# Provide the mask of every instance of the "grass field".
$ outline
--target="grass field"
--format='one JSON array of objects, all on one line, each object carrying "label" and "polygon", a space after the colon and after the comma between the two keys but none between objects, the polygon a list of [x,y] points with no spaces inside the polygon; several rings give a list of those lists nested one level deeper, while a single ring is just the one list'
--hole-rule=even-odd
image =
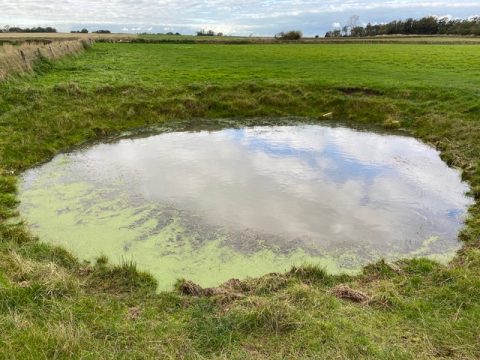
[{"label": "grass field", "polygon": [[[44,60],[37,65],[37,72],[0,84],[0,329],[0,356],[6,359],[43,358],[253,358],[338,358],[421,359],[442,358],[475,359],[480,357],[480,69],[480,46],[468,45],[372,44],[326,44],[232,45],[210,44],[121,44],[99,43],[83,54],[53,63]],[[447,267],[423,259],[405,260],[392,265],[381,262],[367,266],[359,276],[331,276],[314,266],[305,266],[286,273],[245,280],[213,294],[184,295],[179,289],[157,294],[155,281],[147,274],[139,273],[132,264],[109,265],[104,257],[95,264],[82,264],[65,251],[34,240],[22,224],[15,224],[17,175],[23,170],[81,143],[100,140],[128,129],[150,126],[179,130],[209,125],[234,126],[253,124],[246,118],[254,116],[289,115],[307,116],[319,123],[329,111],[337,121],[383,128],[402,128],[441,150],[444,161],[461,169],[476,201],[460,237],[465,246]],[[361,304],[337,298],[332,291],[340,283],[367,294],[370,300]]]},{"label": "grass field", "polygon": [[244,82],[252,82],[259,85],[274,84],[294,84],[299,83],[307,85],[372,87],[383,90],[426,89],[440,89],[467,90],[478,96],[480,78],[479,47],[475,45],[458,46],[384,45],[369,44],[287,45],[240,45],[236,46],[203,44],[193,46],[185,45],[160,44],[149,47],[142,44],[126,44],[122,46],[112,46],[100,43],[96,45],[95,52],[76,60],[57,65],[55,70],[29,84],[51,85],[60,82],[74,82],[83,87],[96,87],[99,83],[117,86],[132,86],[154,88],[160,86],[182,86],[207,83],[223,86]]}]

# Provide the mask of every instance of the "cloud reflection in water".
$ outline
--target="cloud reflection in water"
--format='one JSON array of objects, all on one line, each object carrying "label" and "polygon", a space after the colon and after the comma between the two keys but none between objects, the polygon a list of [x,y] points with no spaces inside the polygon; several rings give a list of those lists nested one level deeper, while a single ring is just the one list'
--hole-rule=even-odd
[{"label": "cloud reflection in water", "polygon": [[[207,228],[220,229],[226,234],[222,245],[243,251],[248,247],[253,252],[266,247],[276,251],[291,252],[301,249],[314,256],[326,253],[349,253],[357,259],[356,264],[382,257],[402,257],[448,253],[458,248],[457,234],[471,199],[465,196],[468,187],[460,181],[459,173],[442,162],[435,150],[412,138],[358,131],[346,128],[309,125],[308,126],[260,127],[209,132],[170,133],[100,145],[64,156],[65,162],[62,166],[59,158],[25,175],[23,193],[46,184],[36,183],[41,174],[63,166],[61,182],[94,184],[99,202],[108,195],[128,198],[126,207],[145,203],[177,209],[183,221],[199,231],[199,237],[209,238],[201,229]],[[79,214],[93,204],[79,205],[81,199],[62,202],[64,208],[70,205]],[[138,237],[143,239],[154,236],[164,229],[163,225]],[[42,206],[34,201],[25,201],[24,212],[29,217],[28,205]],[[167,254],[158,253],[157,260]]]}]

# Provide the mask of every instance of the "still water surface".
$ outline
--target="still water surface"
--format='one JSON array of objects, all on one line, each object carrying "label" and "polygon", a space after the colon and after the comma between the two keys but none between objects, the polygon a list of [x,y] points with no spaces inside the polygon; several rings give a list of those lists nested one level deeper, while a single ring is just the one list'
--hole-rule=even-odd
[{"label": "still water surface", "polygon": [[25,173],[20,192],[22,214],[35,232],[45,241],[65,246],[83,259],[92,259],[104,253],[113,261],[132,260],[156,276],[162,289],[169,289],[176,279],[184,277],[206,286],[216,285],[232,277],[258,276],[270,272],[287,270],[291,265],[306,262],[320,264],[331,272],[356,271],[364,264],[383,258],[390,260],[405,257],[426,256],[446,262],[460,246],[457,236],[471,199],[465,196],[468,187],[460,180],[459,173],[442,162],[437,151],[413,138],[364,132],[341,127],[306,125],[302,126],[261,127],[215,131],[169,133],[99,145],[55,157],[51,162]]}]

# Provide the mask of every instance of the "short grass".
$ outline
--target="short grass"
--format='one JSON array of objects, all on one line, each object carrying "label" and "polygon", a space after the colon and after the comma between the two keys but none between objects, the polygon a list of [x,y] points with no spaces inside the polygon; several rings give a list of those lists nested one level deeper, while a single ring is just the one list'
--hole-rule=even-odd
[{"label": "short grass", "polygon": [[160,44],[150,47],[140,44],[125,44],[121,46],[112,46],[108,44],[97,44],[94,52],[84,57],[56,65],[56,70],[38,79],[32,85],[38,84],[45,85],[61,82],[75,82],[81,86],[94,87],[100,84],[138,86],[145,87],[199,85],[203,84],[230,85],[242,82],[252,82],[258,85],[269,84],[303,84],[331,86],[362,86],[400,91],[415,88],[433,88],[451,90],[467,90],[478,96],[480,77],[480,47],[475,45],[462,46],[450,45],[426,46],[418,45],[338,44],[316,45],[239,45],[235,46],[203,44],[190,45],[184,44]]},{"label": "short grass", "polygon": [[[0,84],[0,329],[0,356],[7,359],[42,358],[253,358],[336,358],[423,359],[438,358],[476,359],[480,357],[480,69],[480,47],[473,45],[361,44],[292,45],[128,44],[99,43],[80,56],[53,63],[38,64],[37,73]],[[147,274],[138,272],[133,264],[109,265],[106,257],[93,264],[83,264],[64,251],[33,239],[23,225],[11,225],[16,205],[16,176],[23,170],[48,159],[58,152],[87,141],[99,140],[128,129],[149,126],[178,130],[206,126],[239,126],[253,123],[248,117],[284,115],[308,116],[319,123],[329,111],[339,121],[381,128],[401,128],[439,148],[448,164],[461,168],[477,201],[460,236],[465,246],[448,267],[421,259],[400,261],[396,266],[382,262],[366,267],[359,277],[331,276],[311,265],[285,273],[242,281],[238,294],[195,297],[181,294],[178,290],[157,294],[154,280]],[[357,304],[335,298],[330,290],[342,282],[371,296],[369,303]],[[275,121],[266,119],[255,122],[267,124]]]}]

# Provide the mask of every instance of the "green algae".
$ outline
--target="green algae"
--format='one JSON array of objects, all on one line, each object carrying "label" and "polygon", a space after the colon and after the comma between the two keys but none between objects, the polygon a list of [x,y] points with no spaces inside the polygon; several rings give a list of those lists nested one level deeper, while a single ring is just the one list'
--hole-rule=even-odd
[{"label": "green algae", "polygon": [[[159,281],[160,289],[169,289],[178,278],[187,278],[206,286],[217,285],[233,277],[243,278],[257,276],[274,271],[287,271],[291,266],[309,262],[319,264],[332,272],[339,272],[337,262],[328,256],[320,258],[312,256],[300,249],[288,254],[280,254],[268,248],[251,254],[243,254],[223,245],[225,239],[221,233],[207,241],[199,247],[194,245],[193,236],[185,236],[185,229],[182,225],[183,220],[178,216],[152,236],[147,236],[157,225],[157,220],[150,218],[139,226],[132,226],[153,208],[153,204],[134,208],[126,207],[122,199],[104,200],[93,205],[86,211],[83,207],[72,208],[72,199],[80,198],[87,202],[100,197],[97,191],[86,183],[73,183],[71,184],[57,184],[51,187],[22,191],[22,208],[34,232],[47,242],[64,246],[82,259],[93,261],[104,253],[115,263],[133,259],[140,269],[149,270]],[[143,240],[134,240],[141,236]],[[43,204],[38,207],[33,204]]]},{"label": "green algae", "polygon": [[182,217],[178,214],[158,231],[154,231],[157,227],[159,220],[148,216],[152,210],[159,210],[159,204],[144,204],[140,206],[132,206],[124,194],[118,193],[111,199],[105,192],[86,182],[70,182],[55,181],[65,176],[65,166],[69,162],[62,155],[57,163],[56,172],[43,173],[21,191],[22,210],[35,234],[45,241],[67,248],[81,259],[93,261],[105,253],[114,264],[127,260],[134,260],[139,269],[147,270],[159,280],[159,290],[169,290],[179,278],[187,278],[206,286],[215,286],[233,277],[241,278],[252,277],[275,271],[287,271],[291,266],[306,263],[316,263],[332,272],[340,272],[338,264],[331,256],[313,257],[300,248],[288,254],[282,254],[268,248],[249,254],[244,254],[224,245],[225,235],[220,231],[198,246],[192,234],[185,229]]}]

